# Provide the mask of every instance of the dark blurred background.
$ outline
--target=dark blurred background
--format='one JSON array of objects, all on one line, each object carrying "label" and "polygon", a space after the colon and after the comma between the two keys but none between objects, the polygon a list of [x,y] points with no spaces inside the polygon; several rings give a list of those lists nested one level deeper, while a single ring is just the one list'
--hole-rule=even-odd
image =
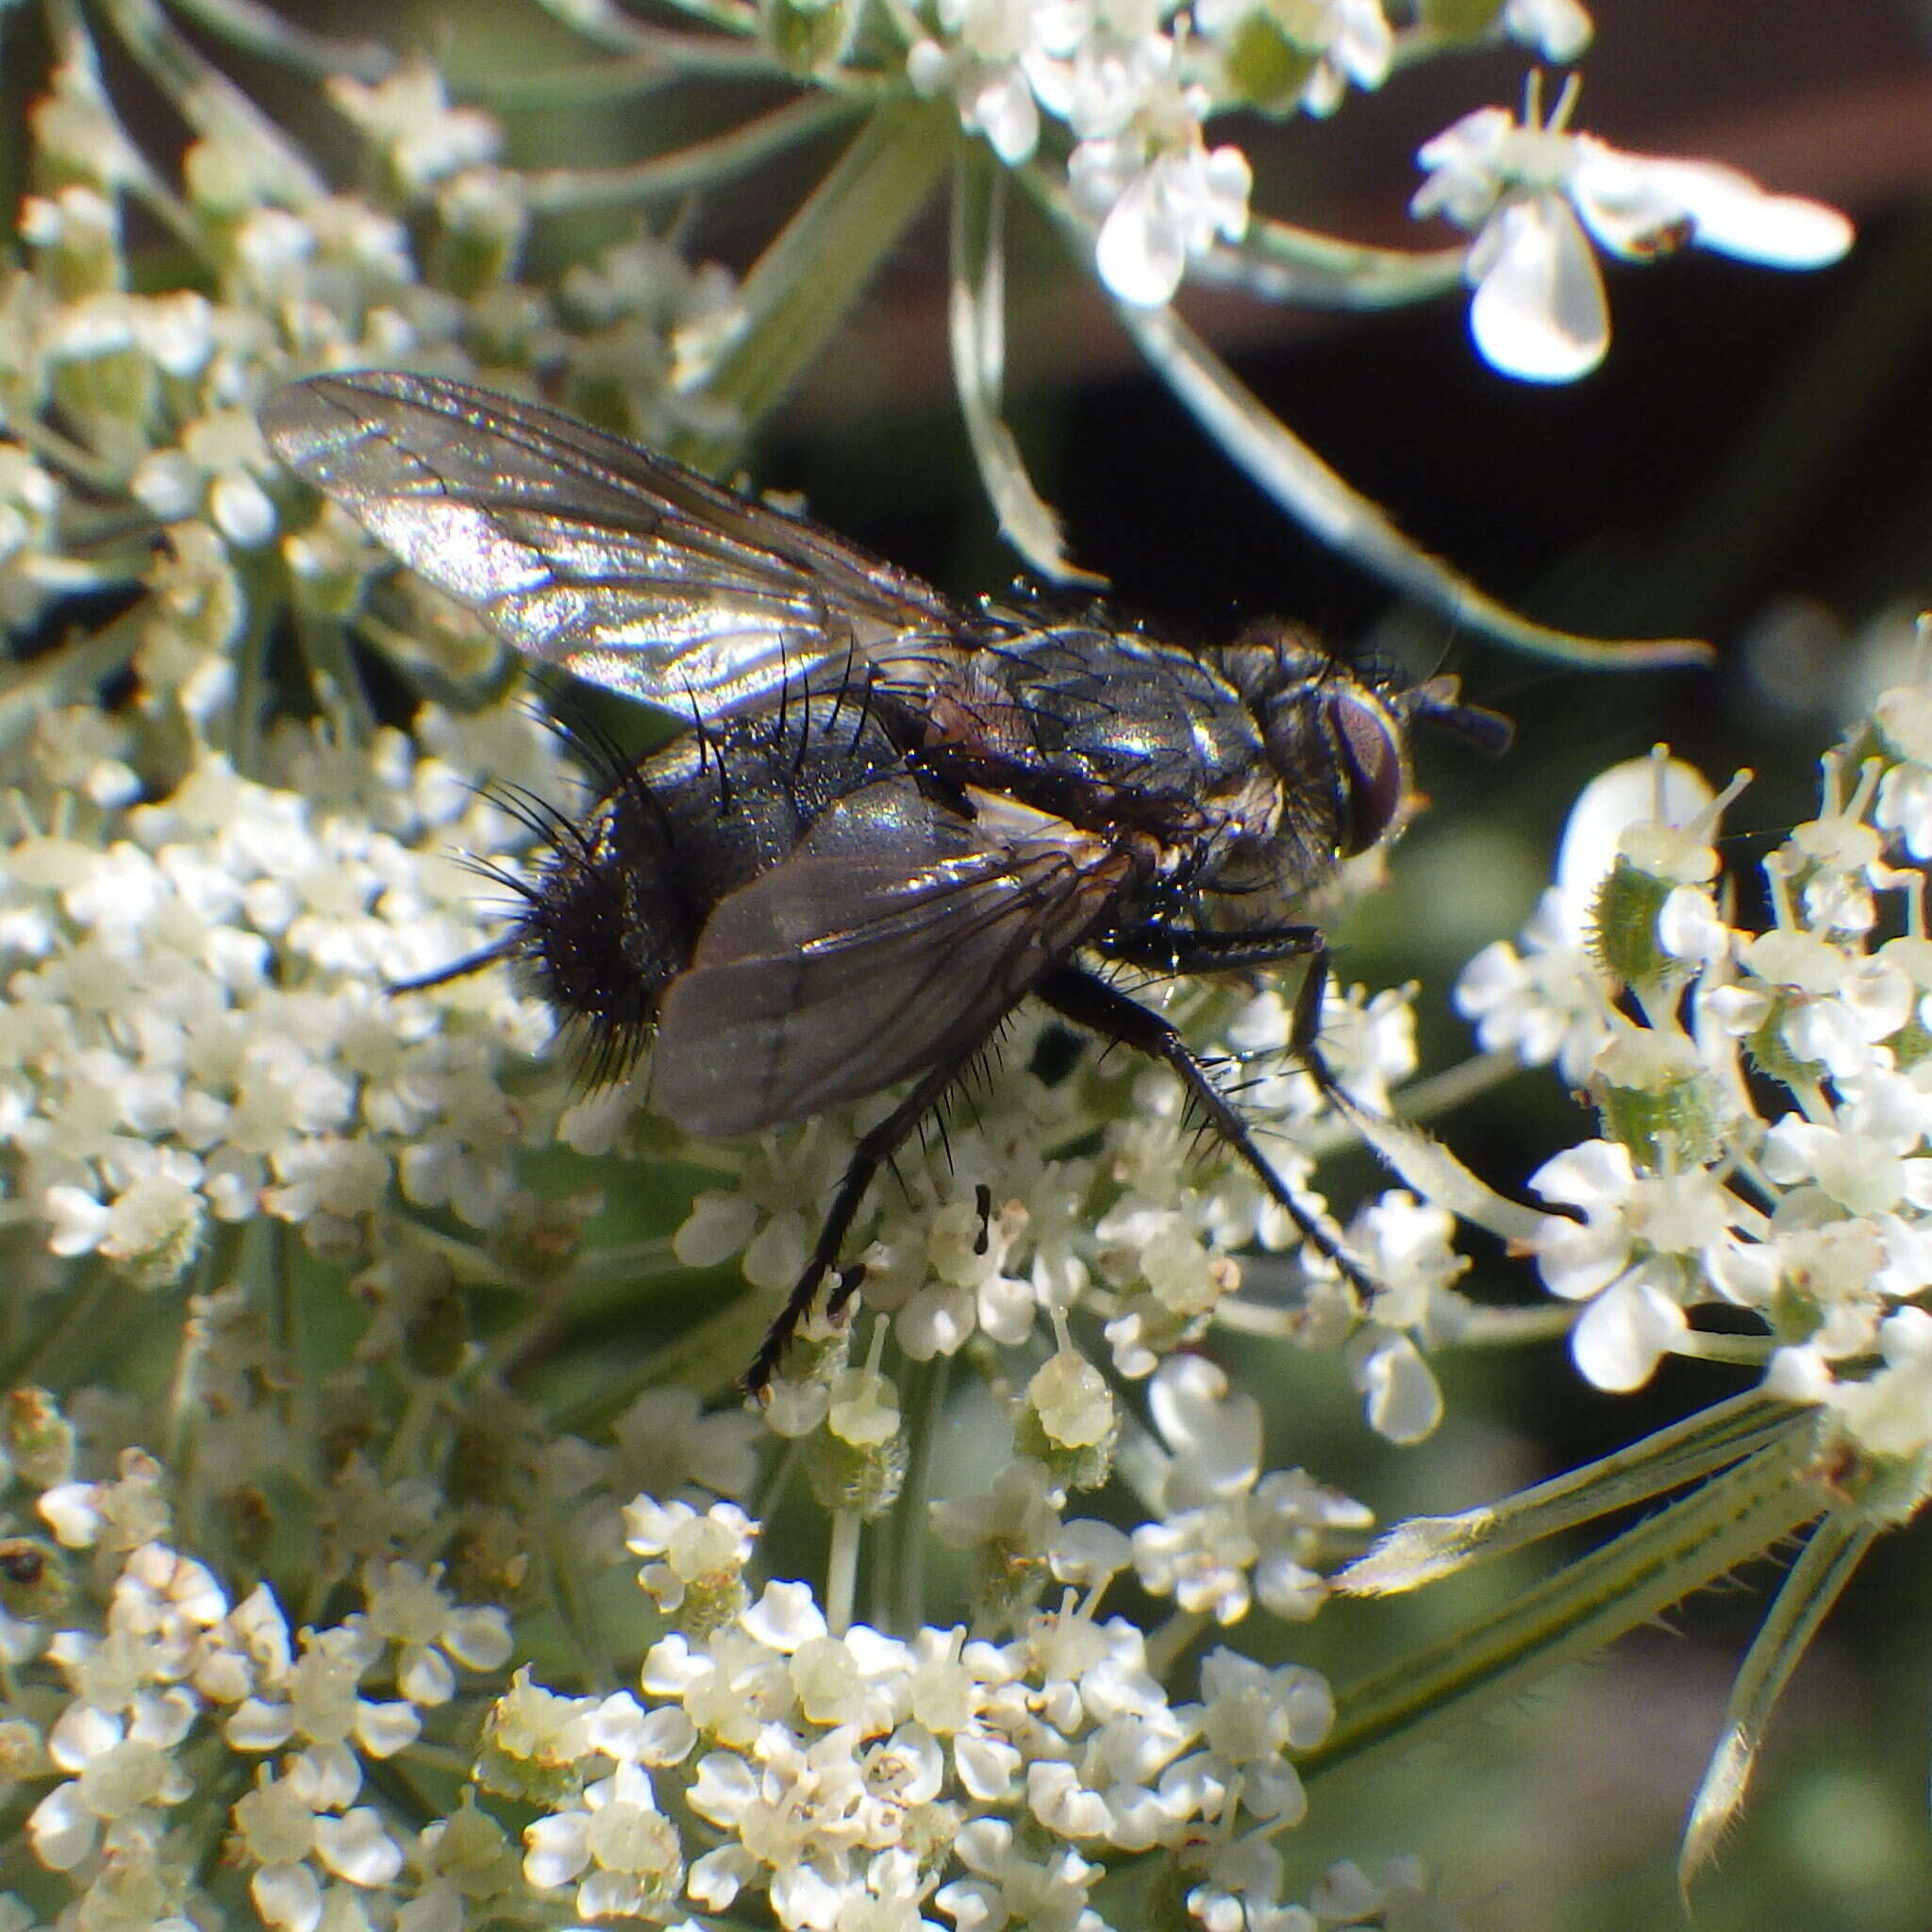
[{"label": "dark blurred background", "polygon": [[[1657,267],[1608,269],[1614,337],[1602,371],[1562,390],[1508,382],[1477,359],[1457,298],[1395,314],[1308,314],[1212,294],[1180,305],[1269,406],[1413,535],[1491,593],[1539,618],[1598,635],[1707,635],[1721,654],[1712,672],[1612,675],[1556,670],[1392,608],[1383,589],[1305,537],[1200,437],[1024,209],[1015,209],[1010,416],[1044,494],[1065,512],[1076,558],[1111,577],[1123,603],[1181,636],[1212,637],[1270,612],[1307,623],[1345,647],[1389,641],[1446,662],[1519,723],[1518,749],[1493,766],[1452,743],[1425,750],[1424,781],[1437,806],[1399,853],[1395,884],[1343,934],[1342,974],[1376,983],[1418,975],[1431,1063],[1464,1047],[1446,998],[1458,962],[1520,924],[1543,882],[1568,802],[1592,773],[1664,739],[1721,783],[1740,764],[1757,771],[1728,841],[1746,905],[1766,839],[1815,808],[1818,757],[1881,675],[1874,644],[1932,597],[1932,8],[1920,0],[1601,0],[1576,125],[1623,147],[1732,161],[1774,188],[1834,200],[1859,221],[1859,245],[1834,270],[1790,275],[1690,251]],[[1302,1884],[1329,1857],[1416,1846],[1440,1862],[1467,1924],[1507,1932],[1675,1925],[1674,1837],[1716,1728],[1730,1673],[1767,1601],[1768,1572],[1710,1593],[1524,1701],[1324,1782],[1311,1826],[1281,1840]],[[1695,1900],[1698,1925],[1901,1932],[1932,1926],[1926,1773],[1932,1694],[1932,1570],[1923,1528],[1889,1540],[1860,1575],[1787,1701],[1747,1824]],[[945,364],[943,223],[934,213],[867,293],[846,333],[759,437],[749,460],[760,484],[801,491],[821,519],[965,596],[1012,575],[972,472]],[[1734,1374],[1677,1364],[1638,1399],[1594,1396],[1556,1347],[1445,1364],[1452,1421],[1420,1452],[1370,1439],[1332,1359],[1294,1363],[1271,1424],[1271,1450],[1371,1499],[1383,1516],[1467,1506],[1612,1447],[1739,1385]],[[1415,247],[1451,240],[1407,220],[1416,146],[1471,108],[1519,103],[1526,59],[1502,49],[1427,62],[1323,123],[1224,123],[1256,159],[1257,210],[1351,239]],[[517,0],[307,0],[304,23],[428,49],[461,85],[587,58],[588,50]],[[603,110],[510,110],[510,159],[534,166],[634,159],[737,117],[769,94],[689,89]],[[1586,1127],[1546,1072],[1441,1124],[1458,1153],[1507,1189]],[[1377,1612],[1342,1609],[1285,1637],[1254,1621],[1239,1636],[1352,1677],[1374,1650],[1441,1624],[1472,1599],[1447,1592]],[[693,253],[746,267],[818,169],[792,158],[680,213]],[[254,93],[332,149],[312,89],[225,56]],[[623,231],[618,218],[544,232],[553,259]],[[1525,1270],[1498,1262],[1472,1290],[1494,1301],[1530,1298]]]}]

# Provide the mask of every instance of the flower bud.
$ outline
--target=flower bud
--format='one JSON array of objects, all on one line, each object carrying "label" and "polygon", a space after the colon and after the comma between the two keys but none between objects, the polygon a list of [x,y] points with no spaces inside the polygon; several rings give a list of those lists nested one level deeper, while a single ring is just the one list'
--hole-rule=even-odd
[{"label": "flower bud", "polygon": [[1656,986],[1684,973],[1683,963],[1666,953],[1658,937],[1657,923],[1674,885],[1619,855],[1602,882],[1592,906],[1591,954],[1604,973],[1617,985]]},{"label": "flower bud", "polygon": [[7,1401],[4,1446],[15,1474],[24,1485],[35,1489],[45,1489],[72,1479],[76,1433],[58,1407],[57,1398],[44,1390],[27,1385],[11,1391]]},{"label": "flower bud", "polygon": [[1081,1489],[1099,1488],[1111,1471],[1119,1421],[1103,1375],[1065,1343],[1032,1377],[1015,1430],[1015,1454],[1035,1458],[1046,1467],[1054,1485]]},{"label": "flower bud", "polygon": [[848,0],[764,0],[760,8],[760,25],[765,42],[778,60],[793,73],[806,74],[838,65],[849,51],[858,22],[858,8]]},{"label": "flower bud", "polygon": [[827,1508],[856,1511],[868,1521],[889,1508],[901,1491],[909,1454],[893,1387],[889,1379],[868,1367],[843,1369],[833,1378],[824,1427],[816,1438],[808,1471],[814,1493]]},{"label": "flower bud", "polygon": [[1719,1156],[1728,1114],[1721,1091],[1688,1038],[1674,1031],[1622,1026],[1598,1056],[1592,1074],[1592,1088],[1606,1137],[1627,1147],[1638,1166],[1654,1171],[1672,1166],[1702,1166]]},{"label": "flower bud", "polygon": [[518,1671],[509,1689],[491,1707],[485,1723],[474,1772],[475,1782],[482,1790],[548,1808],[558,1808],[581,1791],[583,1781],[582,1760],[587,1755],[598,1700],[589,1697],[569,1698],[557,1695],[531,1681],[526,1671]]}]

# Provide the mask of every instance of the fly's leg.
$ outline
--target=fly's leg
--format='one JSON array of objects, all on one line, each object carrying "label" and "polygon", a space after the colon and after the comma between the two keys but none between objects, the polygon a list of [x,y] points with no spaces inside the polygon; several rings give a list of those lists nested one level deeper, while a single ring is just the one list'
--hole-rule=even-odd
[{"label": "fly's leg", "polygon": [[[1333,1263],[1359,1293],[1372,1295],[1377,1285],[1287,1188],[1261,1153],[1245,1123],[1170,1022],[1079,967],[1058,967],[1047,974],[1034,989],[1038,997],[1070,1022],[1161,1061],[1174,1072],[1222,1140],[1249,1166],[1272,1197],[1287,1213],[1308,1243]],[[1307,978],[1315,988],[1310,1009],[1317,1020],[1325,971],[1318,933],[1312,949],[1317,957]],[[1302,1012],[1307,991],[1297,1002],[1294,1031],[1298,1037],[1307,1024]],[[1318,1057],[1308,1059],[1311,1068],[1321,1065]],[[1316,1077],[1327,1080],[1324,1067]],[[1310,1049],[1297,1046],[1306,1057]]]},{"label": "fly's leg", "polygon": [[[840,1250],[875,1175],[958,1076],[969,1055],[950,1059],[927,1073],[891,1112],[860,1138],[846,1167],[806,1268],[769,1329],[741,1383],[746,1394],[760,1396],[773,1378],[796,1330],[808,1313],[826,1276],[836,1271]],[[838,1273],[838,1279],[826,1308],[834,1318],[841,1313],[864,1279],[864,1267],[859,1263]]]},{"label": "fly's leg", "polygon": [[1308,958],[1324,962],[1327,947],[1321,928],[1307,924],[1235,932],[1212,932],[1170,925],[1136,932],[1106,936],[1098,944],[1108,957],[1154,970],[1184,974],[1255,970]]},{"label": "fly's leg", "polygon": [[1170,928],[1147,936],[1130,935],[1105,944],[1107,954],[1129,963],[1182,974],[1255,970],[1302,959],[1308,961],[1292,1010],[1288,1046],[1291,1055],[1304,1066],[1326,1101],[1344,1116],[1355,1114],[1357,1105],[1341,1089],[1319,1048],[1323,1006],[1329,976],[1329,956],[1322,929],[1311,925],[1291,925],[1227,934]]}]

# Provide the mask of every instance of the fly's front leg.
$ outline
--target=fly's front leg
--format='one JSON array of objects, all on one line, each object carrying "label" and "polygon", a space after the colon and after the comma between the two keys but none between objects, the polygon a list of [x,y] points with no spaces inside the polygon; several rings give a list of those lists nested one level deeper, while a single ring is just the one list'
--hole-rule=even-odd
[{"label": "fly's front leg", "polygon": [[[1307,1241],[1337,1267],[1350,1283],[1365,1296],[1374,1293],[1376,1284],[1282,1182],[1259,1150],[1244,1120],[1213,1081],[1207,1069],[1168,1020],[1140,1004],[1089,972],[1063,966],[1045,975],[1034,991],[1054,1011],[1078,1025],[1143,1053],[1172,1068],[1222,1140],[1246,1163]],[[1309,979],[1314,982],[1324,956],[1319,951]],[[1321,986],[1317,982],[1313,1011],[1319,1019]],[[1297,1000],[1296,1029],[1304,1024]],[[1316,1076],[1326,1080],[1325,1069]]]},{"label": "fly's front leg", "polygon": [[1292,1008],[1288,1046],[1331,1106],[1345,1115],[1356,1110],[1326,1064],[1319,1044],[1324,1001],[1329,976],[1329,955],[1322,929],[1305,924],[1226,933],[1173,928],[1108,941],[1102,950],[1129,963],[1182,974],[1256,970],[1303,959],[1308,962]]},{"label": "fly's front leg", "polygon": [[[837,1269],[839,1254],[874,1176],[957,1077],[966,1059],[953,1058],[927,1073],[891,1112],[860,1138],[846,1167],[806,1268],[769,1329],[741,1383],[746,1394],[760,1396],[773,1378],[790,1342],[810,1310],[824,1278]],[[865,1276],[862,1263],[841,1271],[827,1304],[828,1314],[841,1315]]]}]

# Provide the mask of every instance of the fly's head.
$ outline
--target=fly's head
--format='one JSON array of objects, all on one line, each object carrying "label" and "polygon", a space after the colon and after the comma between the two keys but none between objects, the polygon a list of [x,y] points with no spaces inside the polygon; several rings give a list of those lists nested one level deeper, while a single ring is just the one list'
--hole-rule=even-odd
[{"label": "fly's head", "polygon": [[1420,721],[1443,725],[1485,750],[1501,751],[1508,744],[1509,725],[1496,714],[1460,703],[1457,678],[1442,675],[1410,686],[1357,672],[1288,626],[1274,625],[1251,631],[1223,654],[1223,670],[1240,691],[1259,729],[1269,765],[1280,787],[1281,811],[1276,834],[1284,895],[1302,899],[1324,886],[1348,861],[1378,852],[1398,835],[1421,802],[1412,783],[1410,734]]}]

